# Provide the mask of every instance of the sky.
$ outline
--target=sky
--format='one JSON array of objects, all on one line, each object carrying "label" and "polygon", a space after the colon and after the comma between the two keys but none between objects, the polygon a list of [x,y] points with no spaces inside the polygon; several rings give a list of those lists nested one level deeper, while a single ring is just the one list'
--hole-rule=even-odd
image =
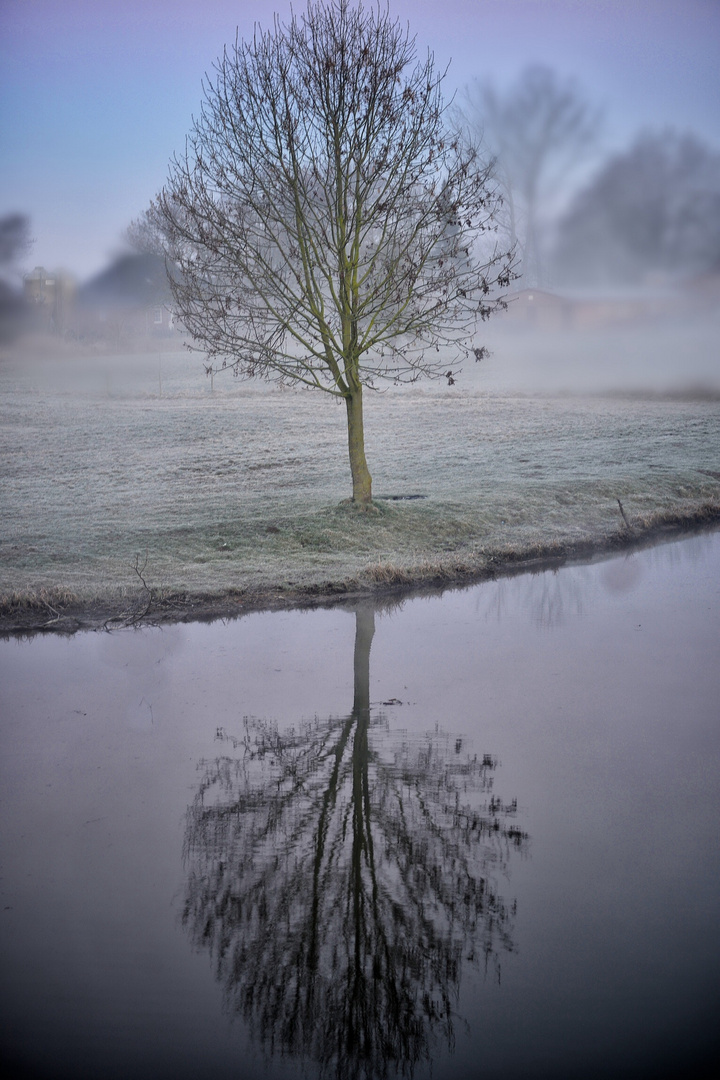
[{"label": "sky", "polygon": [[[226,43],[251,36],[254,24],[271,25],[274,11],[286,18],[291,4],[281,0],[0,0],[0,217],[15,211],[30,215],[33,245],[21,269],[42,265],[53,271],[65,268],[82,282],[103,269],[122,247],[121,234],[163,184],[172,154],[180,152],[202,97],[201,82]],[[408,23],[421,51],[431,48],[439,65],[450,64],[446,85],[448,97],[477,79],[507,87],[530,62],[551,65],[561,77],[575,77],[589,100],[604,110],[603,151],[626,147],[640,128],[670,126],[695,132],[720,150],[720,0],[390,0],[390,13]]]}]

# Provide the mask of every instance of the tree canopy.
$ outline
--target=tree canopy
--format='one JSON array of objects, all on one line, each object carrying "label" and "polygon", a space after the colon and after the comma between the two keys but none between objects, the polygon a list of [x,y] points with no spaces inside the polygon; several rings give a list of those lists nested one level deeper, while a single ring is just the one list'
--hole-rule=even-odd
[{"label": "tree canopy", "polygon": [[501,291],[513,277],[513,251],[496,243],[496,216],[500,199],[475,146],[452,131],[433,55],[418,60],[415,39],[381,7],[367,10],[345,0],[319,1],[285,24],[276,17],[273,28],[225,49],[205,83],[203,107],[187,139],[186,152],[172,161],[169,178],[150,215],[161,232],[172,267],[172,285],[177,311],[197,347],[207,354],[209,370],[229,367],[237,374],[308,386],[345,399],[354,501],[367,504],[372,497],[364,449],[362,390],[384,380],[400,382],[452,374],[463,358],[485,355],[476,338],[478,325],[503,303]]}]

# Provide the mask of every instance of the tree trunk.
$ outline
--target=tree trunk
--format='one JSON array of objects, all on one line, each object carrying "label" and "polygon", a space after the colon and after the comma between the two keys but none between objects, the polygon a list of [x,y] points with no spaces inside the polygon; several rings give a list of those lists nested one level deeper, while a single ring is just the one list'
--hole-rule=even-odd
[{"label": "tree trunk", "polygon": [[362,397],[362,386],[349,393],[345,398],[347,411],[349,455],[353,486],[353,499],[355,503],[367,505],[371,502],[372,494],[372,483],[365,456]]}]

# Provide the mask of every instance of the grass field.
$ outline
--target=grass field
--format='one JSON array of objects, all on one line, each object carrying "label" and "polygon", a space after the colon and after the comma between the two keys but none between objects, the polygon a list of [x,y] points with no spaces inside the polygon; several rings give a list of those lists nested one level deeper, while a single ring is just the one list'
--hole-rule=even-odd
[{"label": "grass field", "polygon": [[197,357],[183,352],[114,356],[49,355],[41,349],[0,359],[0,589],[4,627],[25,624],[31,615],[57,626],[64,611],[136,614],[147,606],[185,611],[194,596],[257,604],[399,583],[472,577],[533,556],[611,547],[668,521],[714,520],[720,513],[720,395],[714,393],[521,395],[511,377],[505,387],[491,363],[484,381],[476,369],[455,387],[432,384],[366,396],[366,444],[378,512],[364,515],[344,501],[350,493],[344,409],[328,396],[243,383],[222,375],[209,382]]}]

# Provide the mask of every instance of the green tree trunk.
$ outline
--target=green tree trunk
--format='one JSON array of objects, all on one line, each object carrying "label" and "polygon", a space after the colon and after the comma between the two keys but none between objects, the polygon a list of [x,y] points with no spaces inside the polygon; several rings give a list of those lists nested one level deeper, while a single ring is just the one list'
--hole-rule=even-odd
[{"label": "green tree trunk", "polygon": [[363,505],[370,504],[372,496],[372,482],[365,457],[362,394],[362,387],[359,386],[345,396],[348,422],[348,435],[349,455],[353,486],[353,502]]},{"label": "green tree trunk", "polygon": [[375,630],[374,608],[366,605],[360,605],[355,609],[356,619],[356,628],[354,652],[354,684],[353,715],[359,717],[369,713],[370,707],[370,652]]}]

